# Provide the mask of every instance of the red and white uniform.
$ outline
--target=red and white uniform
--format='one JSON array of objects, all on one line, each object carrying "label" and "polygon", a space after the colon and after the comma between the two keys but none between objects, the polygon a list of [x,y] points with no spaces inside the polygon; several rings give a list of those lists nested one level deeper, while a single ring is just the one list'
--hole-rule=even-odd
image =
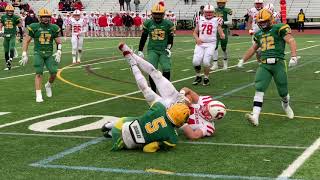
[{"label": "red and white uniform", "polygon": [[71,19],[73,18],[69,17],[66,17],[64,20],[64,27],[67,27],[71,25]]},{"label": "red and white uniform", "polygon": [[210,136],[214,134],[215,130],[214,123],[206,120],[203,117],[201,113],[201,106],[203,106],[213,100],[211,96],[199,96],[199,99],[197,104],[193,104],[189,107],[190,111],[190,115],[188,120],[187,123],[193,130],[200,129],[202,130],[204,136]]},{"label": "red and white uniform", "polygon": [[199,37],[202,42],[202,44],[198,45],[196,43],[195,47],[193,59],[193,65],[196,66],[200,66],[201,64],[206,67],[211,67],[211,62],[210,64],[216,46],[217,36],[218,26],[223,24],[223,22],[222,18],[218,17],[218,18],[207,19],[203,16],[200,16],[200,17],[197,27],[198,25],[199,31]]},{"label": "red and white uniform", "polygon": [[260,29],[256,21],[256,16],[258,15],[259,11],[260,10],[258,10],[254,7],[248,10],[248,12],[249,17],[253,18],[252,19],[252,29],[254,33],[255,33],[260,30]]},{"label": "red and white uniform", "polygon": [[276,24],[281,23],[281,17],[280,13],[279,13],[275,11],[273,12],[274,22]]},{"label": "red and white uniform", "polygon": [[82,20],[83,18],[84,22],[85,31],[88,31],[89,17],[88,15],[82,15]]},{"label": "red and white uniform", "polygon": [[71,40],[72,44],[72,50],[82,50],[83,42],[84,33],[86,32],[85,27],[86,26],[85,23],[84,19],[80,18],[79,20],[72,18],[71,21],[71,32],[72,36]]},{"label": "red and white uniform", "polygon": [[177,25],[177,20],[175,15],[173,14],[172,14],[169,19],[176,27]]},{"label": "red and white uniform", "polygon": [[142,18],[142,23],[143,23],[147,20],[147,16],[145,15],[143,16],[142,14],[141,20]]},{"label": "red and white uniform", "polygon": [[109,15],[107,19],[107,22],[109,27],[109,31],[113,31],[113,28],[114,24],[112,20],[113,19],[112,15]]},{"label": "red and white uniform", "polygon": [[90,15],[88,18],[88,24],[91,30],[93,30],[95,28],[96,16],[94,15]]}]

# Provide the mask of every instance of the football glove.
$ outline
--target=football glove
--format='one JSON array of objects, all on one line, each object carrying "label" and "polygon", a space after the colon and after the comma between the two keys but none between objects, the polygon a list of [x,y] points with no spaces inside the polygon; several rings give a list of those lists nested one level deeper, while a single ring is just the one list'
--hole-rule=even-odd
[{"label": "football glove", "polygon": [[242,68],[243,66],[244,60],[242,59],[240,59],[237,65],[238,68]]},{"label": "football glove", "polygon": [[250,35],[253,35],[254,33],[253,29],[250,29],[249,32]]},{"label": "football glove", "polygon": [[203,136],[211,136],[215,131],[214,125],[211,123],[207,121],[203,121],[202,124],[201,128],[200,128],[203,133]]},{"label": "football glove", "polygon": [[55,61],[58,63],[60,63],[61,59],[61,54],[62,54],[61,50],[57,50],[55,54],[52,55],[55,56]]},{"label": "football glove", "polygon": [[142,58],[144,58],[144,55],[142,51],[138,51],[137,53],[139,57],[140,56]]},{"label": "football glove", "polygon": [[298,62],[298,58],[296,57],[291,57],[291,58],[289,62],[289,67],[291,67],[296,66]]},{"label": "football glove", "polygon": [[20,61],[19,62],[20,65],[25,66],[26,65],[28,61],[28,57],[26,51],[23,51],[22,53],[22,57]]},{"label": "football glove", "polygon": [[169,54],[166,56],[170,58],[171,57],[171,53],[170,49],[165,49],[165,51]]},{"label": "football glove", "polygon": [[155,152],[159,149],[160,149],[159,143],[155,141],[153,142],[152,142],[148,144],[143,147],[143,152],[151,153]]}]

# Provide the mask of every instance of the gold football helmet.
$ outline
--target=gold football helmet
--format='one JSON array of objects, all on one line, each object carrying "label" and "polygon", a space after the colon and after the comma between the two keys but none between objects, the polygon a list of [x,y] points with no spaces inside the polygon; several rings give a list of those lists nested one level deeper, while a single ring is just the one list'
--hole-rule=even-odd
[{"label": "gold football helmet", "polygon": [[273,22],[273,16],[269,10],[265,9],[261,9],[256,17],[256,21],[261,29],[265,30],[270,29],[271,26],[272,28]]},{"label": "gold football helmet", "polygon": [[166,114],[169,119],[175,126],[180,127],[188,120],[190,113],[189,107],[185,104],[181,103],[178,103],[171,105],[167,110]]}]

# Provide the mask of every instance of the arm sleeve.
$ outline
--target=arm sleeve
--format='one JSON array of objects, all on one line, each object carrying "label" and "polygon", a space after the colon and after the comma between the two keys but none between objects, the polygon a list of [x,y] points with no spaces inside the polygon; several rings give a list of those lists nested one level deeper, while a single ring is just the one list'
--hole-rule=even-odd
[{"label": "arm sleeve", "polygon": [[140,39],[139,45],[139,49],[137,50],[142,51],[143,51],[143,49],[147,40],[148,36],[148,31],[145,27],[143,30],[143,32]]},{"label": "arm sleeve", "polygon": [[33,38],[34,38],[34,31],[31,25],[28,25],[27,27],[28,31],[28,35]]}]

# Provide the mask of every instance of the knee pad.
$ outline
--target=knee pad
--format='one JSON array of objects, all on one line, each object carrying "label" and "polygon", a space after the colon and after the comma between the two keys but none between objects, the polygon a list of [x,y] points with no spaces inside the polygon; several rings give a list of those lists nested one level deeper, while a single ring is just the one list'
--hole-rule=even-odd
[{"label": "knee pad", "polygon": [[202,70],[201,69],[201,66],[194,66],[194,69],[198,71]]}]

